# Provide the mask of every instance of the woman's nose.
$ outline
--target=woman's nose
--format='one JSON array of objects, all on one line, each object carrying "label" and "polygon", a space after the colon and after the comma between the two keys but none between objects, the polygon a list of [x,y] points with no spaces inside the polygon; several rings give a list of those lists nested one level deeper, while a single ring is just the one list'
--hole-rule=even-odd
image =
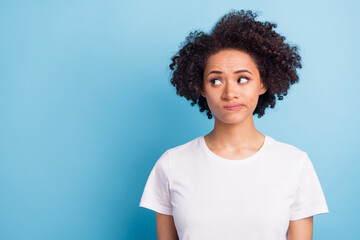
[{"label": "woman's nose", "polygon": [[224,88],[224,92],[223,94],[224,98],[228,99],[229,100],[234,99],[232,98],[237,97],[236,88],[235,83],[231,81],[227,82]]}]

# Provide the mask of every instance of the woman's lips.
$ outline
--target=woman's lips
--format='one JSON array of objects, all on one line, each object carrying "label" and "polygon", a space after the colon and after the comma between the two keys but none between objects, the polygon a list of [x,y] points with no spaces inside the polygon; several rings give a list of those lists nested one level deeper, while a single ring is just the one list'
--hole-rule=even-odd
[{"label": "woman's lips", "polygon": [[225,105],[224,108],[228,110],[238,110],[244,107],[244,105],[240,104],[227,104],[229,105]]}]

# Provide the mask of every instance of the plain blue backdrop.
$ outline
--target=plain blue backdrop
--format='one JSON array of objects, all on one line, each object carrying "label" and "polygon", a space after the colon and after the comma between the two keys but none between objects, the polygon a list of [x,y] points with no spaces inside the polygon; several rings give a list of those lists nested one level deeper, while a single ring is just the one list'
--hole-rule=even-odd
[{"label": "plain blue backdrop", "polygon": [[265,116],[259,119],[255,116],[255,124],[258,130],[279,140],[293,145],[307,152],[313,163],[324,191],[330,214],[314,216],[314,239],[358,239],[360,191],[359,102],[360,4],[356,1],[262,1],[223,0],[219,1],[168,1],[164,0],[142,1],[78,1],[32,1],[2,0],[0,4],[0,240],[59,240],[68,239],[81,240],[156,239],[155,212],[138,206],[148,176],[155,162],[165,150],[206,134],[212,130],[214,122],[183,98],[178,96],[170,82],[169,60],[192,29],[208,31],[220,17],[231,9],[249,9],[262,12],[258,19],[278,23],[276,31],[285,36],[287,42],[299,45],[303,68],[299,71],[300,81],[292,87],[282,101],[277,101],[275,109],[267,109]]}]

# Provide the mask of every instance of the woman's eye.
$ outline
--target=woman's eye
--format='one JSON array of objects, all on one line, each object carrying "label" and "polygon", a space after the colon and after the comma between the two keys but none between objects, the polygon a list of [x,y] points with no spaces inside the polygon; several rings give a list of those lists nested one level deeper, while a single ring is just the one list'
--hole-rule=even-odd
[{"label": "woman's eye", "polygon": [[220,80],[218,79],[213,79],[209,81],[213,84],[216,85],[218,84],[215,84],[215,81],[219,81],[220,83]]},{"label": "woman's eye", "polygon": [[[248,80],[249,82],[249,79],[245,77],[240,77],[239,79],[241,84],[242,83],[246,83]],[[242,82],[241,83],[241,79],[245,79],[245,82]]]},{"label": "woman's eye", "polygon": [[[221,82],[219,79],[211,79],[210,82],[214,85],[219,85]],[[240,83],[245,83],[250,80],[246,77],[241,77],[237,80],[239,81],[240,79]],[[219,83],[219,84],[216,83],[217,80]]]}]

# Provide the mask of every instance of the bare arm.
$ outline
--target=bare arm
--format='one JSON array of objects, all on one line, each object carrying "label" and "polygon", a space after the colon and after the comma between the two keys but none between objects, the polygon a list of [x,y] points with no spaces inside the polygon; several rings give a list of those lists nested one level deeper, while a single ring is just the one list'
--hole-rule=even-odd
[{"label": "bare arm", "polygon": [[156,219],[157,239],[160,240],[179,240],[174,222],[173,216],[159,213],[158,212],[154,212],[156,213]]},{"label": "bare arm", "polygon": [[288,240],[312,240],[313,230],[313,216],[310,217],[301,219],[294,221],[290,221],[288,231]]}]

